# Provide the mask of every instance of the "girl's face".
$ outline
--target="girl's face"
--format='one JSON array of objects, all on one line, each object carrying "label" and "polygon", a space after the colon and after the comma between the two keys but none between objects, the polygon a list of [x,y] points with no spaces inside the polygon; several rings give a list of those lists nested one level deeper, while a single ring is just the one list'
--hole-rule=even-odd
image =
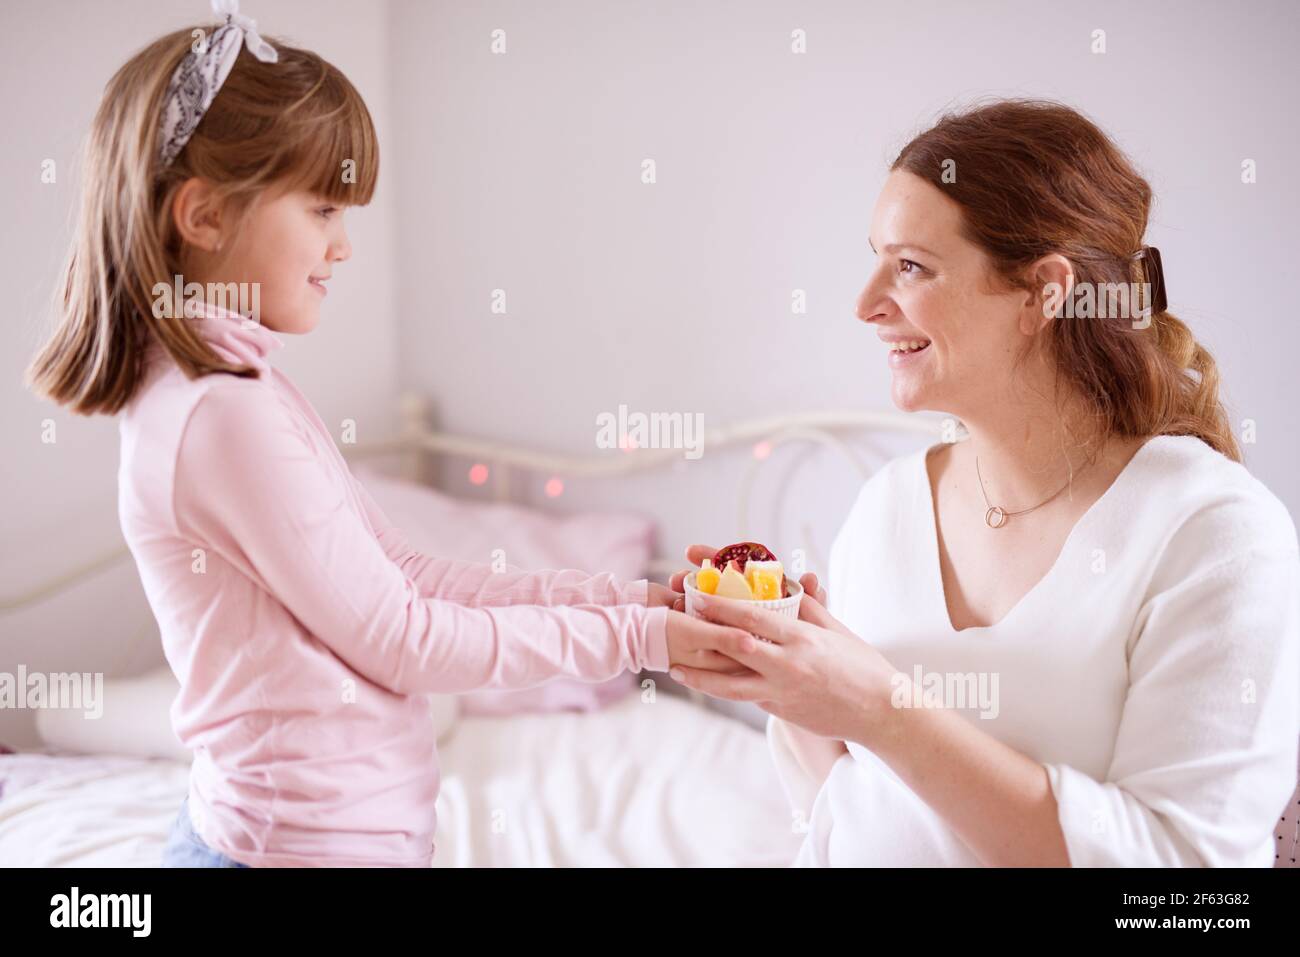
[{"label": "girl's face", "polygon": [[221,261],[219,273],[225,281],[260,282],[260,323],[275,332],[302,334],[315,329],[334,264],[350,258],[351,249],[343,222],[344,209],[305,191],[294,190],[277,195],[265,194],[254,204],[238,242]]},{"label": "girl's face", "polygon": [[1017,351],[1024,346],[1025,291],[994,292],[990,286],[991,264],[983,251],[960,234],[961,208],[936,187],[913,174],[899,170],[890,175],[878,199],[872,219],[870,243],[880,260],[859,297],[856,315],[865,322],[876,324],[879,337],[889,346],[894,343],[921,343],[921,349],[908,352],[889,351],[887,360],[892,372],[891,396],[896,406],[905,411],[938,410],[969,419],[1005,400],[1005,389]]}]

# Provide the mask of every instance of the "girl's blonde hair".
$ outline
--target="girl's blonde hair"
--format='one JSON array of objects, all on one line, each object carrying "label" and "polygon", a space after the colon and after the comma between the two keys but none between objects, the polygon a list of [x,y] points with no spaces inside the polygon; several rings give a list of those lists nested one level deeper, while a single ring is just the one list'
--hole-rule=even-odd
[{"label": "girl's blonde hair", "polygon": [[190,378],[217,372],[256,377],[255,368],[223,362],[186,322],[154,317],[154,286],[181,274],[182,244],[171,212],[179,188],[193,176],[207,181],[230,216],[236,238],[257,196],[302,188],[338,205],[368,205],[378,177],[378,147],[372,120],[361,96],[338,69],[313,53],[266,36],[279,53],[278,63],[263,63],[241,47],[234,66],[183,150],[168,167],[160,167],[158,154],[161,108],[173,71],[206,29],[197,26],[167,34],[135,54],[109,81],[83,150],[84,183],[74,236],[55,296],[56,329],[27,369],[27,384],[37,392],[83,415],[116,413],[133,397],[143,372],[143,353],[152,334]]}]

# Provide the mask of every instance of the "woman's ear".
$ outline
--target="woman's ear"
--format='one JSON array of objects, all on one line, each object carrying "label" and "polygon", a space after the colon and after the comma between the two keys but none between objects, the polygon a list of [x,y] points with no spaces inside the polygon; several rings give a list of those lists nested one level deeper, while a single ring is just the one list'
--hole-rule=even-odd
[{"label": "woman's ear", "polygon": [[220,251],[222,232],[222,210],[214,189],[204,180],[198,177],[191,177],[182,184],[174,197],[172,214],[175,226],[182,241],[192,247],[211,253]]},{"label": "woman's ear", "polygon": [[1029,266],[1030,286],[1021,316],[1020,331],[1027,335],[1034,335],[1054,319],[1073,290],[1075,279],[1073,267],[1069,260],[1060,254],[1052,253],[1042,257]]}]

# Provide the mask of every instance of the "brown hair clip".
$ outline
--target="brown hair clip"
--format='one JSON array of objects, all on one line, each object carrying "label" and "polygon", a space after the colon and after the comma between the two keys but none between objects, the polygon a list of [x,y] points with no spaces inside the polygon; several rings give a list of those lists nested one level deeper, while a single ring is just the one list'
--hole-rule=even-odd
[{"label": "brown hair clip", "polygon": [[1135,260],[1144,260],[1144,267],[1147,280],[1151,287],[1151,296],[1152,314],[1163,313],[1167,308],[1167,300],[1166,287],[1160,253],[1157,247],[1151,246],[1144,246],[1129,258]]}]

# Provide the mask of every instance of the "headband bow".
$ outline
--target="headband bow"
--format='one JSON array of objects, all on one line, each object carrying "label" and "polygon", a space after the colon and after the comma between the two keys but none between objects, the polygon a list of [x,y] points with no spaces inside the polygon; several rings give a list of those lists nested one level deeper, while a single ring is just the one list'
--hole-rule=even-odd
[{"label": "headband bow", "polygon": [[241,45],[246,47],[252,55],[264,62],[278,62],[278,52],[258,34],[255,20],[238,13],[238,0],[212,0],[212,10],[226,21],[200,42],[199,48],[190,50],[173,73],[163,104],[159,144],[159,163],[164,167],[170,164],[186,144],[234,66]]},{"label": "headband bow", "polygon": [[1140,260],[1144,261],[1145,274],[1151,287],[1151,303],[1153,315],[1167,310],[1167,296],[1162,264],[1159,249],[1153,246],[1144,246],[1128,258],[1135,261]]}]

